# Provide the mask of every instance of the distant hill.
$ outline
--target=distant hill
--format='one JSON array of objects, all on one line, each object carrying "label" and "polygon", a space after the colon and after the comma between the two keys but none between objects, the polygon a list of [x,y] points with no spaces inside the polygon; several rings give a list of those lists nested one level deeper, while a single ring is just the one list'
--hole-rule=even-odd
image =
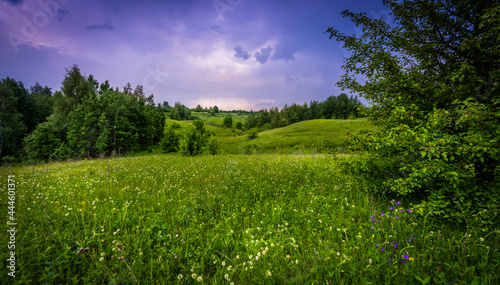
[{"label": "distant hill", "polygon": [[[205,123],[206,130],[215,134],[221,143],[221,149],[223,153],[230,154],[259,153],[314,153],[326,142],[335,149],[342,151],[342,139],[347,132],[357,132],[361,130],[370,130],[376,128],[365,118],[350,120],[317,119],[297,123],[284,127],[263,131],[258,133],[258,137],[250,140],[246,135],[245,131],[222,126],[222,119],[223,115],[216,117],[200,117]],[[185,127],[193,122],[191,121],[179,121],[167,120],[167,125],[176,123],[180,126],[175,130],[180,134],[184,134]],[[234,120],[244,120],[234,116]]]}]

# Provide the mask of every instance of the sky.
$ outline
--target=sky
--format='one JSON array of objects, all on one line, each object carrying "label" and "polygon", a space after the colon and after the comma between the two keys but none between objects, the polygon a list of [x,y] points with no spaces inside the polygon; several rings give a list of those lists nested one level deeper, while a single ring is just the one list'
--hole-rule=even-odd
[{"label": "sky", "polygon": [[[110,85],[121,90],[129,82],[132,86],[143,85],[146,95],[153,94],[156,104],[167,100],[171,106],[178,101],[192,109],[199,104],[203,107],[217,106],[223,110],[256,110],[287,105],[308,103],[312,100],[323,101],[328,97],[343,92],[335,84],[344,72],[342,68],[344,57],[349,53],[325,32],[332,25],[346,34],[361,34],[360,29],[339,14],[346,9],[356,12],[365,12],[370,16],[390,20],[389,12],[382,4],[382,0],[352,0],[348,1],[328,0],[157,0],[136,1],[57,0],[0,0],[0,78],[10,77],[23,82],[26,88],[38,83],[59,91],[66,69],[76,64],[85,76],[91,74],[101,83],[108,79]],[[347,95],[357,95],[346,90]]]}]

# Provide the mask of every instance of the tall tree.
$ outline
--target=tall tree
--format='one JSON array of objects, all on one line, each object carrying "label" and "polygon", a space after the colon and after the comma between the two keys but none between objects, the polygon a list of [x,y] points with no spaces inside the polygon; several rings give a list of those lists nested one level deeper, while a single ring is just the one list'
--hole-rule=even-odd
[{"label": "tall tree", "polygon": [[[407,195],[414,192],[428,198],[423,204],[431,207],[431,212],[460,221],[471,218],[498,221],[500,214],[500,195],[498,182],[500,159],[500,62],[499,37],[500,9],[498,1],[412,0],[405,1],[385,0],[384,5],[393,12],[394,23],[387,23],[380,19],[371,19],[365,13],[342,12],[343,16],[349,18],[364,31],[362,36],[347,36],[333,27],[327,30],[331,37],[344,43],[344,47],[352,52],[343,65],[346,72],[338,86],[358,93],[372,103],[370,118],[379,127],[379,131],[359,137],[353,136],[348,139],[348,145],[351,149],[366,150],[368,157],[359,156],[346,167],[364,176],[380,189],[388,189],[400,195]],[[480,214],[483,210],[488,211],[488,219]]]},{"label": "tall tree", "polygon": [[17,106],[20,98],[16,94],[11,85],[12,81],[9,77],[0,81],[0,159],[6,156],[17,156],[19,152],[20,141],[22,138],[27,128],[22,120],[23,116],[18,110]]}]

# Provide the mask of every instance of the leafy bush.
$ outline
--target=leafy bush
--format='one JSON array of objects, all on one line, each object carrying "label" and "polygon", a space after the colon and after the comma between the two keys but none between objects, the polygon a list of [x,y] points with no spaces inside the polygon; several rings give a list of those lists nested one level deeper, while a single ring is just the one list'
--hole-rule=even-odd
[{"label": "leafy bush", "polygon": [[164,137],[160,143],[162,150],[167,153],[174,152],[178,151],[180,138],[179,137],[174,130],[172,126],[168,128],[167,129]]},{"label": "leafy bush", "polygon": [[252,128],[246,131],[246,132],[249,139],[253,139],[257,138],[258,134],[258,128]]},{"label": "leafy bush", "polygon": [[211,136],[208,141],[207,144],[207,148],[209,152],[211,155],[215,155],[220,153],[220,143],[216,137],[215,136]]},{"label": "leafy bush", "polygon": [[237,124],[235,125],[236,129],[242,130],[243,126],[243,124],[239,121],[235,123]]},{"label": "leafy bush", "polygon": [[[204,132],[204,127],[199,126],[203,126],[203,121],[194,121],[193,124],[187,127],[187,131],[183,138],[180,142],[179,148],[181,153],[186,156],[192,156],[199,155],[203,153],[205,144],[206,136]],[[195,122],[202,122],[200,124]]]},{"label": "leafy bush", "polygon": [[230,128],[232,126],[233,120],[231,115],[229,114],[225,116],[223,121],[223,125]]}]

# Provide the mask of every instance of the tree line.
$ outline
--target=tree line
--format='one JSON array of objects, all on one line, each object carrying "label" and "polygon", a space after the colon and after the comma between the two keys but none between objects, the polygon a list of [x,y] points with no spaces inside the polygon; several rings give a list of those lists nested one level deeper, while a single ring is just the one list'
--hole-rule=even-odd
[{"label": "tree line", "polygon": [[352,119],[361,117],[364,107],[360,102],[357,97],[352,96],[348,97],[344,92],[337,96],[329,96],[325,101],[319,102],[314,100],[310,102],[309,106],[305,102],[302,106],[294,103],[290,106],[285,105],[280,111],[277,107],[269,109],[263,109],[258,112],[251,111],[246,120],[245,125],[246,129],[256,128],[263,129],[272,129],[282,127],[302,121],[314,119]]},{"label": "tree line", "polygon": [[47,87],[42,88],[38,83],[27,91],[22,82],[7,78],[0,81],[0,156],[3,162],[9,162],[25,160],[34,162],[72,158],[90,158],[102,155],[113,155],[146,149],[162,140],[165,121],[165,108],[154,104],[153,95],[145,96],[142,85],[132,89],[129,82],[122,91],[111,88],[108,81],[99,84],[92,75],[83,76],[78,66],[74,66],[66,70],[61,90],[54,93]]}]

